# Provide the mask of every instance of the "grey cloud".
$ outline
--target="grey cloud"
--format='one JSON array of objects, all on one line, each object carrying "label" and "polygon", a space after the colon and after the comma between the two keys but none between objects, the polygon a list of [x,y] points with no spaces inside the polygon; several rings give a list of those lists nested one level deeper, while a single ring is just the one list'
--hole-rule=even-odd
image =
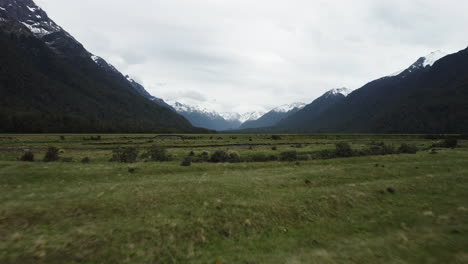
[{"label": "grey cloud", "polygon": [[131,2],[122,0],[86,0],[74,1],[52,0],[36,0],[38,4],[43,6],[52,18],[70,32],[92,52],[103,57],[124,72],[141,81],[153,95],[166,99],[187,101],[220,111],[240,111],[269,109],[273,106],[299,101],[308,103],[329,89],[344,86],[355,89],[371,80],[397,71],[409,65],[419,57],[438,49],[453,53],[468,46],[468,34],[462,34],[468,26],[468,17],[464,14],[468,8],[468,2],[457,0],[355,0],[239,0],[235,1],[221,0],[140,0]]}]

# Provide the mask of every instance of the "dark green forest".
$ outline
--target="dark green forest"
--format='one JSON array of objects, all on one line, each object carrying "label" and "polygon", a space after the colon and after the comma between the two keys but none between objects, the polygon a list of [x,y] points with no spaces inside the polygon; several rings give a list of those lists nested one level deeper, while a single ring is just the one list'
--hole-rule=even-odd
[{"label": "dark green forest", "polygon": [[167,133],[172,132],[205,132],[201,129],[193,128],[187,120],[169,109],[160,106],[141,96],[127,83],[123,82],[101,69],[88,57],[82,56],[78,53],[69,52],[66,56],[54,51],[41,41],[30,34],[19,34],[19,30],[1,30],[0,38],[0,132],[40,133],[73,132],[124,132],[128,133],[151,132]]}]

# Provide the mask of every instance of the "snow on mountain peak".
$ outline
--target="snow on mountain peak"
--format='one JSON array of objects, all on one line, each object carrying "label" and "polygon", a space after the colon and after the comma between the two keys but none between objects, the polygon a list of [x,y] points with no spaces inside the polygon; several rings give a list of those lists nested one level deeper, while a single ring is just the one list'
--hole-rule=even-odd
[{"label": "snow on mountain peak", "polygon": [[240,118],[238,120],[242,123],[244,123],[248,121],[256,120],[263,116],[266,113],[258,111],[254,111],[252,112],[248,112],[240,115]]},{"label": "snow on mountain peak", "polygon": [[439,50],[432,52],[426,56],[420,58],[408,68],[397,72],[386,77],[392,77],[397,76],[407,71],[410,73],[417,69],[422,69],[433,66],[434,63],[444,57],[448,55],[448,54]]},{"label": "snow on mountain peak", "polygon": [[327,94],[332,95],[336,95],[340,94],[345,96],[345,97],[349,95],[352,91],[353,90],[344,87],[343,88],[339,88],[333,89],[328,92],[327,93]]},{"label": "snow on mountain peak", "polygon": [[273,109],[272,111],[274,112],[278,112],[285,113],[290,112],[290,111],[295,109],[299,109],[299,110],[305,107],[306,105],[305,103],[295,102],[297,103],[287,104],[283,105]]},{"label": "snow on mountain peak", "polygon": [[21,23],[29,29],[36,37],[41,38],[47,35],[64,30],[59,26],[52,20],[48,17],[46,13],[32,1],[14,1],[11,3],[0,8],[4,11],[11,17]]},{"label": "snow on mountain peak", "polygon": [[192,106],[175,101],[167,101],[167,103],[173,107],[177,112],[183,112],[187,113],[194,112],[200,113],[215,117],[219,117],[220,115],[215,111],[211,111],[205,108],[200,107],[196,106]]},{"label": "snow on mountain peak", "polygon": [[437,61],[444,57],[448,55],[448,54],[439,50],[432,52],[428,55],[424,57],[423,67],[431,66]]}]

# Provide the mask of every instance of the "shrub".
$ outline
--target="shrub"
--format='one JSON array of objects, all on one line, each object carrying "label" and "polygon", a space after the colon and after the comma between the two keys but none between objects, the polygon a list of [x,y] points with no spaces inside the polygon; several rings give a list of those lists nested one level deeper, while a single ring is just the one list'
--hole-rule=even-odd
[{"label": "shrub", "polygon": [[286,151],[288,152],[284,152],[280,153],[280,160],[283,161],[296,161],[298,157],[297,152],[298,151]]},{"label": "shrub", "polygon": [[144,153],[143,153],[141,157],[150,161],[158,161],[162,162],[166,161],[170,161],[172,158],[170,154],[168,154],[167,149],[163,147],[159,146],[152,146]]},{"label": "shrub", "polygon": [[85,140],[92,140],[97,141],[101,140],[101,136],[92,136],[88,138],[86,137],[82,138]]},{"label": "shrub", "polygon": [[236,163],[241,162],[241,158],[239,154],[236,152],[230,152],[229,155],[229,162],[234,163]]},{"label": "shrub", "polygon": [[282,139],[281,136],[277,135],[272,135],[271,138],[273,140],[281,140]]},{"label": "shrub", "polygon": [[276,151],[277,149],[277,147],[275,146],[271,148],[273,149],[271,150]]},{"label": "shrub", "polygon": [[183,161],[181,162],[181,166],[191,166],[192,161],[190,157],[185,157]]},{"label": "shrub", "polygon": [[210,161],[216,163],[224,163],[229,161],[229,155],[226,151],[218,150],[211,155]]},{"label": "shrub", "polygon": [[442,143],[442,146],[448,148],[456,148],[458,145],[458,140],[455,138],[449,138],[445,139]]},{"label": "shrub", "polygon": [[65,136],[61,135],[63,136],[60,136],[60,140],[65,140]]},{"label": "shrub", "polygon": [[201,153],[191,158],[192,162],[208,162],[210,161],[210,157],[208,152],[205,152]]},{"label": "shrub", "polygon": [[59,149],[55,147],[49,147],[44,157],[43,161],[46,162],[53,162],[59,160]]},{"label": "shrub", "polygon": [[193,157],[194,156],[195,156],[194,150],[193,152],[192,150],[189,154],[189,156]]},{"label": "shrub", "polygon": [[88,157],[86,157],[82,159],[81,162],[82,163],[86,164],[89,163],[90,163],[90,158]]},{"label": "shrub", "polygon": [[370,148],[365,149],[357,153],[360,155],[386,155],[395,154],[395,148],[391,145],[387,145],[382,142],[383,143],[372,144]]},{"label": "shrub", "polygon": [[73,162],[73,158],[67,157],[63,158],[61,158],[61,161],[64,162]]},{"label": "shrub", "polygon": [[34,154],[30,151],[26,151],[20,158],[21,161],[29,162],[33,162],[34,160]]},{"label": "shrub", "polygon": [[335,144],[336,150],[335,148],[335,153],[337,157],[349,157],[353,156],[353,152],[351,147],[348,143],[344,142],[340,142]]},{"label": "shrub", "polygon": [[119,147],[121,148],[114,149],[113,152],[113,156],[111,160],[109,161],[126,163],[131,163],[136,162],[138,155],[138,149],[134,147]]},{"label": "shrub", "polygon": [[404,143],[398,148],[398,152],[401,153],[412,154],[416,154],[418,150],[418,147],[417,149],[416,145]]}]

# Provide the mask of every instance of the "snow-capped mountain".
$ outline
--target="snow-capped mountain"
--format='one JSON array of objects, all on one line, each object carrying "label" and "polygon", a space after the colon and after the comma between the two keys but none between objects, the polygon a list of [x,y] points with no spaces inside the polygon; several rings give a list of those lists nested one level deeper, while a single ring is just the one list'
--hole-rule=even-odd
[{"label": "snow-capped mountain", "polygon": [[[205,131],[193,128],[186,119],[169,109],[158,106],[142,86],[130,81],[114,67],[101,58],[86,50],[83,45],[50,18],[44,10],[36,5],[33,0],[0,0],[0,31],[7,34],[0,34],[2,47],[0,51],[2,68],[9,69],[1,77],[12,86],[0,96],[0,103],[5,111],[10,110],[11,117],[22,112],[30,114],[28,118],[17,115],[18,124],[30,124],[32,119],[42,119],[39,125],[25,129],[23,125],[17,125],[21,129],[11,126],[10,131],[25,132],[44,131],[53,132],[76,131],[88,132],[97,131],[112,131],[116,129],[129,132],[158,131],[164,132],[177,131]],[[57,113],[59,118],[42,118],[44,113]],[[61,124],[58,120],[68,120],[66,124]],[[11,102],[11,109],[7,109],[7,102]],[[29,76],[25,80],[22,76]]]},{"label": "snow-capped mountain", "polygon": [[327,133],[432,133],[436,134],[449,132],[456,133],[463,133],[468,126],[463,120],[467,120],[468,112],[466,106],[468,98],[468,48],[454,54],[448,55],[439,51],[420,58],[404,70],[392,75],[371,81],[355,91],[347,97],[336,98],[338,101],[321,110],[319,106],[328,101],[316,101],[299,112],[279,123],[272,131],[278,132]]},{"label": "snow-capped mountain", "polygon": [[57,53],[71,57],[89,58],[104,71],[112,76],[122,82],[128,81],[131,87],[137,88],[137,92],[150,99],[145,93],[144,87],[139,84],[135,86],[132,80],[123,76],[115,67],[102,58],[86,50],[83,45],[50,18],[45,11],[38,6],[31,0],[0,0],[1,10],[6,12],[7,16],[19,22],[30,30],[34,35],[37,38],[44,41],[46,45],[47,45]]},{"label": "snow-capped mountain", "polygon": [[439,50],[432,52],[426,56],[422,57],[421,57],[414,63],[409,67],[403,70],[397,72],[386,77],[392,77],[399,76],[404,77],[408,74],[413,72],[414,71],[427,68],[433,66],[434,63],[443,58],[447,56],[448,54]]},{"label": "snow-capped mountain", "polygon": [[48,17],[46,13],[32,1],[28,0],[0,0],[0,4],[1,10],[6,11],[11,18],[19,22],[25,26],[36,36],[41,38],[47,35],[58,32],[62,31],[64,30]]},{"label": "snow-capped mountain", "polygon": [[353,90],[344,87],[333,89],[328,91],[318,98],[311,103],[307,105],[302,108],[295,111],[279,121],[275,124],[276,128],[282,130],[287,131],[287,129],[291,127],[298,126],[310,123],[316,118],[329,109],[333,107],[337,104],[343,101]]},{"label": "snow-capped mountain", "polygon": [[224,119],[233,121],[237,121],[241,124],[246,122],[249,121],[255,120],[261,117],[264,113],[265,112],[257,111],[250,111],[252,112],[247,112],[242,114],[229,112],[221,113],[221,117],[222,115]]},{"label": "snow-capped mountain", "polygon": [[345,97],[349,95],[353,90],[343,87],[344,88],[339,88],[333,89],[325,93],[323,96],[326,97],[339,95],[343,95]]},{"label": "snow-capped mountain", "polygon": [[299,110],[305,107],[306,105],[305,103],[295,102],[297,103],[287,104],[283,105],[275,108],[270,111],[274,111],[273,112],[285,113],[289,112],[295,109],[297,109]]},{"label": "snow-capped mountain", "polygon": [[[276,125],[280,121],[285,118],[295,113],[300,110],[307,105],[303,103],[291,103],[293,104],[288,104],[277,107],[266,113],[256,118],[248,120],[243,123],[240,128],[243,129],[251,128],[270,127]],[[256,116],[251,116],[254,117]]]},{"label": "snow-capped mountain", "polygon": [[237,114],[231,114],[229,119],[227,119],[222,115],[215,111],[210,110],[200,107],[196,106],[192,106],[175,101],[170,101],[168,102],[174,110],[178,113],[182,115],[190,121],[193,126],[216,130],[220,131],[227,130],[237,129],[241,124],[238,118],[234,118]]}]

